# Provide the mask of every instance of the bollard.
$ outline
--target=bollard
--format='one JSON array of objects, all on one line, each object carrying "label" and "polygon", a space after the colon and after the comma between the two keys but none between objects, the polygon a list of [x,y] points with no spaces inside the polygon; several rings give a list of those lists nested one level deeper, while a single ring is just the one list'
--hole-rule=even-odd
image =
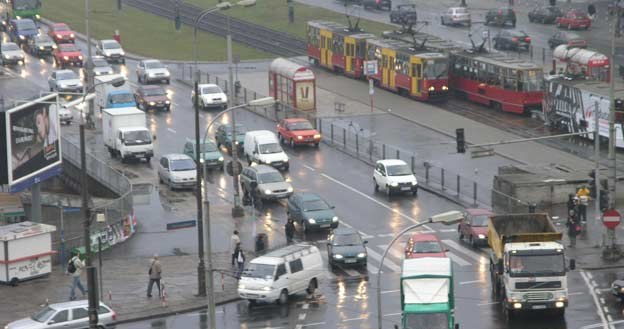
[{"label": "bollard", "polygon": [[331,125],[331,130],[330,134],[331,140],[332,146],[334,142],[334,126],[332,122]]},{"label": "bollard", "polygon": [[109,298],[109,301],[112,301],[112,292],[109,288],[108,294]]},{"label": "bollard", "polygon": [[165,284],[163,280],[161,280],[161,293],[162,307],[166,307],[167,306],[166,301],[166,295]]},{"label": "bollard", "polygon": [[346,150],[346,128],[343,128],[343,146]]},{"label": "bollard", "polygon": [[426,171],[425,175],[426,181],[427,186],[429,183],[429,168],[430,168],[429,166],[425,166]]},{"label": "bollard", "polygon": [[546,55],[546,53],[545,48],[542,48],[542,63],[545,64],[546,60],[545,61]]},{"label": "bollard", "polygon": [[217,75],[215,78],[215,84],[218,85],[219,85],[219,78]]},{"label": "bollard", "polygon": [[473,182],[473,205],[476,206],[477,206],[477,183],[475,182]]},{"label": "bollard", "polygon": [[414,172],[415,170],[415,157],[413,156],[411,156],[411,171]]},{"label": "bollard", "polygon": [[532,44],[529,48],[529,53],[531,61],[533,60],[533,46]]},{"label": "bollard", "polygon": [[206,83],[210,83],[210,75],[207,71],[206,76]]},{"label": "bollard", "polygon": [[226,290],[225,289],[224,280],[224,274],[225,273],[221,272],[221,281],[222,291]]},{"label": "bollard", "polygon": [[356,157],[359,158],[359,140],[358,136],[360,135],[356,134],[355,136],[356,142]]},{"label": "bollard", "polygon": [[382,144],[382,159],[385,160],[385,152],[386,154],[385,149],[385,144]]},{"label": "bollard", "polygon": [[445,189],[445,172],[444,168],[441,168],[441,185],[443,192]]},{"label": "bollard", "polygon": [[193,80],[193,67],[191,66],[189,66],[189,80]]},{"label": "bollard", "polygon": [[322,126],[322,120],[321,118],[317,118],[318,122],[319,132],[322,136],[323,131]]},{"label": "bollard", "polygon": [[396,153],[396,159],[400,159],[400,152],[397,148]]},{"label": "bollard", "polygon": [[247,90],[248,89],[244,88],[243,89],[244,103],[247,103]]},{"label": "bollard", "polygon": [[256,100],[257,98],[257,94],[254,90],[253,96],[253,100]]},{"label": "bollard", "polygon": [[369,139],[369,158],[371,162],[372,160],[373,149],[374,147],[373,140],[371,139]]},{"label": "bollard", "polygon": [[460,193],[460,175],[457,174],[457,195],[459,199]]}]

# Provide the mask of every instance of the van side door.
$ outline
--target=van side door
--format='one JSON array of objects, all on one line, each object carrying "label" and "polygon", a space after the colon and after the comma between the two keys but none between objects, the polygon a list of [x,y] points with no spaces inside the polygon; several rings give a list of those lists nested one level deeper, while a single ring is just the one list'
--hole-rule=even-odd
[{"label": "van side door", "polygon": [[293,293],[297,293],[303,291],[307,286],[307,281],[305,277],[305,274],[303,270],[303,264],[301,258],[297,258],[288,262],[288,266],[290,270],[289,285],[289,290]]},{"label": "van side door", "polygon": [[281,292],[284,288],[288,289],[289,293],[292,291],[288,285],[289,283],[289,276],[286,268],[286,264],[284,263],[283,263],[278,265],[276,271],[274,279],[273,287],[276,287]]}]

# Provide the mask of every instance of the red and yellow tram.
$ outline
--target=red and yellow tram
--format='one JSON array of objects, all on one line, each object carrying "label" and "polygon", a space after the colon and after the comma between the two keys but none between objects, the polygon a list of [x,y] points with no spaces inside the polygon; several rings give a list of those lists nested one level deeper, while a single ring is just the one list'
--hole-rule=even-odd
[{"label": "red and yellow tram", "polygon": [[310,111],[316,111],[316,82],[314,73],[309,68],[292,62],[282,58],[277,58],[270,63],[268,76],[269,84],[269,95],[284,104],[291,106],[297,110]]}]

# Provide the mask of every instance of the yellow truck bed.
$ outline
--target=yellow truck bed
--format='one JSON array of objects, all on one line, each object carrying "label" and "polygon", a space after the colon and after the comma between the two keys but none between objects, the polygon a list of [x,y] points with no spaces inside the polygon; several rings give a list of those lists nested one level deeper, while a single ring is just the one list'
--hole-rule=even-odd
[{"label": "yellow truck bed", "polygon": [[562,233],[558,232],[549,217],[547,213],[532,213],[528,214],[517,214],[495,215],[490,217],[488,224],[489,232],[488,243],[491,248],[494,255],[499,259],[503,258],[504,244],[514,242],[539,242],[558,241],[562,239]]}]

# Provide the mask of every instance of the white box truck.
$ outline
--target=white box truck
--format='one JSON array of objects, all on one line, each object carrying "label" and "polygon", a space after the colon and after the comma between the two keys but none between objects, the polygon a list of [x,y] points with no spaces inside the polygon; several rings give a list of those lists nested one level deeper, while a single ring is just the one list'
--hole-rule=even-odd
[{"label": "white box truck", "polygon": [[136,107],[136,102],[133,93],[131,92],[127,83],[117,87],[113,86],[109,82],[119,77],[123,76],[119,74],[100,76],[95,77],[95,105],[97,109],[113,108]]},{"label": "white box truck", "polygon": [[0,227],[0,283],[7,283],[15,287],[21,281],[35,278],[49,274],[52,269],[51,256],[56,252],[52,250],[51,232],[56,231],[56,227],[51,225],[41,224],[26,221],[19,223],[6,225]]},{"label": "white box truck", "polygon": [[152,137],[147,127],[147,121],[145,113],[133,107],[124,108],[104,109],[102,121],[104,142],[112,158],[119,156],[122,162],[124,162],[129,159],[145,159],[148,163],[153,155],[153,146]]}]

